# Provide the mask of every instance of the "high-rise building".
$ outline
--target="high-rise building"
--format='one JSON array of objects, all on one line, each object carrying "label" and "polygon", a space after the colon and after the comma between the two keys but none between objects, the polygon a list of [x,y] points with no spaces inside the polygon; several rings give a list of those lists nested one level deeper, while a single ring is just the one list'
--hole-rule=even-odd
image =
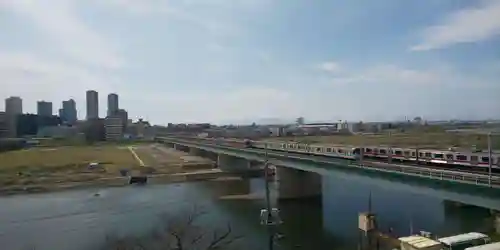
[{"label": "high-rise building", "polygon": [[52,102],[40,101],[38,101],[37,104],[37,112],[38,116],[45,116],[43,117],[51,116],[53,115],[52,104]]},{"label": "high-rise building", "polygon": [[107,100],[108,104],[108,108],[107,115],[110,116],[114,115],[118,112],[119,108],[119,104],[118,95],[113,93],[111,93],[110,95],[109,93]]},{"label": "high-rise building", "polygon": [[0,138],[3,138],[10,137],[9,128],[9,120],[7,115],[6,112],[0,112]]},{"label": "high-rise building", "polygon": [[105,135],[105,139],[108,141],[114,141],[119,140],[124,137],[123,136],[124,128],[123,123],[121,117],[115,116],[109,116],[104,119]]},{"label": "high-rise building", "polygon": [[98,92],[97,92],[93,90],[90,90],[86,92],[86,101],[87,113],[87,117],[86,115],[87,120],[92,119],[97,119],[99,118],[98,99]]},{"label": "high-rise building", "polygon": [[127,111],[123,109],[119,109],[114,116],[119,117],[122,121],[123,126],[124,126],[125,128],[128,123],[128,113]]},{"label": "high-rise building", "polygon": [[8,115],[10,115],[14,116],[20,114],[22,114],[22,99],[19,97],[18,97],[12,96],[14,97],[10,97],[5,100],[5,113]]},{"label": "high-rise building", "polygon": [[65,122],[69,124],[75,124],[77,120],[77,115],[76,104],[74,100],[72,99],[65,101],[62,102],[62,114],[61,119]]}]

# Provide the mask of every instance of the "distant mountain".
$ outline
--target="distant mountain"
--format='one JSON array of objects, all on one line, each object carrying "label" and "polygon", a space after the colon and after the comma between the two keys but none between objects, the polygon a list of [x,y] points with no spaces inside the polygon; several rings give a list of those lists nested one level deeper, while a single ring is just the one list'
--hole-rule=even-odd
[{"label": "distant mountain", "polygon": [[288,124],[295,123],[295,121],[293,120],[284,119],[276,118],[263,118],[255,121],[256,124],[262,125],[266,125],[283,124]]},{"label": "distant mountain", "polygon": [[265,125],[284,124],[288,124],[296,122],[292,119],[271,118],[261,118],[259,119],[248,119],[234,120],[222,123],[220,124],[243,125],[249,125],[253,123],[257,124],[258,125]]}]

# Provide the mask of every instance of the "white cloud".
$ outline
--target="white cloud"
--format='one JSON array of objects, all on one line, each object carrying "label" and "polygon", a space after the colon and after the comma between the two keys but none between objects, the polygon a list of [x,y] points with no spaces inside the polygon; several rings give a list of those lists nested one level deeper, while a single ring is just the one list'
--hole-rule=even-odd
[{"label": "white cloud", "polygon": [[439,72],[430,70],[421,70],[401,68],[396,65],[388,64],[374,66],[368,69],[361,74],[361,79],[368,83],[372,82],[376,82],[382,84],[386,83],[407,84],[415,85],[416,84],[438,84],[443,81],[443,72]]},{"label": "white cloud", "polygon": [[224,20],[219,20],[221,16],[207,16],[205,12],[196,11],[194,7],[206,4],[216,4],[211,2],[199,1],[195,3],[180,1],[175,2],[171,1],[153,0],[144,0],[140,1],[132,0],[105,0],[103,1],[95,0],[95,3],[110,7],[116,8],[127,11],[130,14],[146,16],[144,15],[158,14],[165,15],[169,18],[188,23],[216,35],[227,34],[232,34],[237,32],[237,29],[233,27],[231,23]]},{"label": "white cloud", "polygon": [[84,69],[37,56],[31,53],[4,52],[0,51],[0,75],[2,75],[0,98],[3,99],[12,96],[21,96],[24,101],[25,110],[29,112],[35,112],[36,100],[45,100],[54,102],[54,112],[60,105],[60,101],[72,98],[76,100],[80,111],[80,116],[83,116],[85,111],[84,106],[85,90],[94,89],[103,93],[110,92],[111,88],[110,84],[116,80],[105,76],[94,74]]},{"label": "white cloud", "polygon": [[422,31],[422,42],[410,48],[412,50],[419,51],[443,48],[460,43],[472,43],[489,39],[500,34],[500,1],[483,1],[481,6],[462,10],[453,13],[444,18],[441,24],[429,27]]},{"label": "white cloud", "polygon": [[78,17],[76,1],[68,0],[2,0],[3,7],[27,18],[48,36],[46,37],[54,41],[53,46],[62,52],[63,56],[76,62],[83,64],[101,68],[112,69],[121,68],[124,64],[124,60],[119,54],[116,47],[99,34],[91,29]]},{"label": "white cloud", "polygon": [[138,14],[161,13],[167,13],[171,11],[171,10],[167,4],[168,1],[164,1],[144,0],[140,1],[132,0],[95,0],[96,3],[112,5],[120,8],[134,14]]},{"label": "white cloud", "polygon": [[[155,117],[162,116],[166,119],[165,123],[174,116],[177,121],[190,122],[204,122],[208,121],[213,122],[245,120],[254,118],[255,119],[266,117],[297,117],[297,109],[290,109],[290,103],[300,103],[298,98],[288,91],[262,86],[253,86],[251,87],[230,89],[226,91],[217,91],[201,90],[199,91],[193,90],[188,93],[163,93],[143,92],[139,95],[132,93],[122,93],[123,97],[142,106],[151,107],[161,107],[161,109],[143,109],[140,113],[147,119]],[[132,111],[141,107],[131,107]]]},{"label": "white cloud", "polygon": [[403,68],[393,64],[380,64],[378,65],[372,66],[365,69],[354,71],[350,71],[333,79],[332,83],[336,85],[344,85],[354,83],[360,83],[373,85],[374,84],[383,84],[416,85],[441,84],[450,82],[450,78],[452,75],[443,70],[420,70]]},{"label": "white cloud", "polygon": [[326,72],[333,73],[339,72],[341,68],[339,64],[336,62],[331,61],[327,62],[324,62],[318,65],[317,68]]}]

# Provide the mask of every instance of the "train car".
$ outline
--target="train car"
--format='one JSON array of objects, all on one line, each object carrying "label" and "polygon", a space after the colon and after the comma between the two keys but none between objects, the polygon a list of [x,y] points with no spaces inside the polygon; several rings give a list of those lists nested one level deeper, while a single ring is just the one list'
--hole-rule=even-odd
[{"label": "train car", "polygon": [[253,144],[254,149],[255,148],[273,150],[291,152],[325,156],[342,158],[346,158],[353,159],[358,158],[361,153],[361,148],[357,148],[348,146],[343,146],[339,145],[333,146],[323,145],[307,144],[291,142],[257,142]]},{"label": "train car", "polygon": [[[427,164],[442,164],[475,167],[483,167],[481,168],[489,167],[489,154],[485,152],[459,151],[428,149],[395,148],[381,147],[364,147],[364,155],[369,158],[375,158],[384,159],[391,158],[395,160],[415,162]],[[500,154],[496,153],[492,153],[492,168],[500,168]]]},{"label": "train car", "polygon": [[[286,142],[274,141],[254,141],[247,139],[241,140],[220,138],[214,139],[208,139],[206,140],[219,145],[242,148],[252,148],[272,150],[323,156],[351,159],[358,159],[361,157],[371,159],[389,161],[410,162],[422,164],[437,164],[463,166],[473,168],[489,168],[489,154],[485,152],[459,151],[418,148],[388,147],[390,146],[373,146],[359,147],[340,145],[310,144],[294,142],[290,141]],[[500,153],[492,153],[492,168],[500,169]]]},{"label": "train car", "polygon": [[[439,164],[463,166],[478,168],[476,167],[485,168],[489,167],[489,158],[488,153],[482,152],[462,152],[447,150],[408,148],[381,146],[369,146],[361,148],[342,146],[344,145],[329,145],[307,144],[292,142],[256,142],[253,147],[262,149],[266,148],[272,150],[277,150],[333,157],[337,157],[350,159],[363,157],[363,158],[384,160],[386,161],[390,158],[391,161],[407,162],[426,164]],[[494,153],[492,156],[492,168],[500,169],[500,154]]]}]

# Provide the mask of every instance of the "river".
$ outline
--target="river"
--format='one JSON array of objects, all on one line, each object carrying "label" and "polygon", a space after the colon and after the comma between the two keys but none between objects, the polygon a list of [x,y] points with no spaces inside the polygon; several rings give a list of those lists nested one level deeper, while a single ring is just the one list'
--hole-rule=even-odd
[{"label": "river", "polygon": [[[131,186],[116,188],[75,190],[62,192],[4,197],[0,198],[0,241],[2,249],[15,250],[21,249],[62,250],[99,249],[108,236],[145,235],[160,223],[159,217],[166,214],[174,216],[195,206],[207,212],[203,221],[206,225],[225,225],[226,221],[231,224],[235,234],[242,235],[242,239],[235,243],[238,249],[267,249],[267,232],[260,224],[259,217],[260,209],[264,207],[264,199],[233,199],[220,199],[220,197],[237,194],[254,194],[263,198],[264,190],[264,182],[260,178],[242,181],[217,181],[135,187]],[[441,235],[446,235],[477,230],[492,230],[493,225],[489,210],[475,207],[458,207],[449,202],[438,198],[415,194],[388,186],[355,182],[349,179],[332,176],[322,176],[323,193],[321,201],[313,202],[287,202],[279,203],[283,223],[279,230],[283,237],[277,241],[276,249],[354,249],[358,241],[357,218],[359,212],[367,211],[369,193],[371,193],[373,211],[377,213],[381,228],[393,228],[398,235],[409,235],[411,224],[414,231],[425,230]]]}]

